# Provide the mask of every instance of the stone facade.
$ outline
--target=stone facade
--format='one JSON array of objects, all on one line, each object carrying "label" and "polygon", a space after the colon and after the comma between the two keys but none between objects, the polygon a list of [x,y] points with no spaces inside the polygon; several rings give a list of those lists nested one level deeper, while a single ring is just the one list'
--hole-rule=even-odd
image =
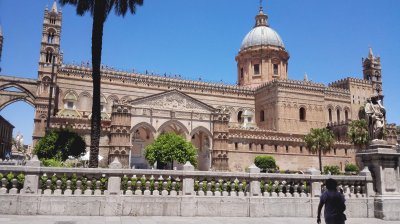
[{"label": "stone facade", "polygon": [[[102,131],[100,143],[100,155],[105,158],[100,162],[100,166],[105,167],[117,156],[125,167],[149,168],[149,165],[143,157],[144,148],[163,132],[176,132],[194,143],[198,150],[199,170],[221,170],[242,171],[253,162],[255,156],[267,154],[274,156],[281,169],[304,170],[317,164],[317,155],[310,154],[305,146],[303,138],[311,128],[331,127],[337,135],[337,141],[332,151],[324,155],[324,165],[337,165],[343,170],[346,163],[355,163],[355,148],[346,140],[347,124],[353,119],[358,119],[358,111],[365,101],[366,97],[377,92],[381,86],[380,59],[375,57],[371,51],[363,63],[364,79],[348,78],[326,85],[306,80],[290,80],[288,76],[288,61],[290,57],[279,36],[268,24],[268,18],[260,7],[254,28],[243,40],[241,49],[236,57],[238,73],[238,85],[227,85],[130,72],[119,71],[102,67],[101,91],[102,119]],[[33,138],[35,142],[44,135],[50,105],[50,128],[70,127],[84,136],[89,144],[92,93],[91,64],[72,65],[63,63],[63,56],[60,50],[60,39],[62,24],[62,13],[54,3],[52,10],[45,9],[36,94],[34,98],[35,112]]]}]

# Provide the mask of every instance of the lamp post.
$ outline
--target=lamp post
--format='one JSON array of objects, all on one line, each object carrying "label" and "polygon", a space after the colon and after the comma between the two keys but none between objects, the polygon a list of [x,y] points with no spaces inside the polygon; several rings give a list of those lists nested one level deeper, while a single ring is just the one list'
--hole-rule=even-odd
[{"label": "lamp post", "polygon": [[50,87],[49,94],[48,109],[47,118],[46,129],[46,133],[49,132],[50,128],[50,124],[51,108],[52,101],[53,89],[54,76],[55,60],[56,57],[54,56],[53,55],[51,75]]}]

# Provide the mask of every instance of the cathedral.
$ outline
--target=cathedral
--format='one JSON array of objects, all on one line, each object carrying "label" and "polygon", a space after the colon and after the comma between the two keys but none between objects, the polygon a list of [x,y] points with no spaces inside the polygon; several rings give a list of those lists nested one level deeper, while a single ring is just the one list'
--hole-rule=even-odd
[{"label": "cathedral", "polygon": [[[182,79],[102,68],[101,93],[102,129],[100,144],[101,167],[107,167],[117,156],[124,167],[147,168],[151,167],[144,158],[144,148],[161,134],[167,132],[174,132],[181,135],[196,146],[198,153],[198,170],[217,170],[242,171],[254,162],[256,155],[270,155],[274,157],[281,170],[303,170],[318,166],[318,155],[309,152],[303,139],[310,129],[328,127],[334,132],[336,139],[335,145],[331,151],[323,155],[323,165],[338,165],[343,171],[346,164],[355,162],[355,148],[348,140],[346,136],[348,124],[351,120],[358,119],[359,110],[369,96],[376,95],[383,96],[380,58],[375,56],[371,49],[362,64],[364,79],[350,78],[338,80],[326,85],[309,81],[305,74],[304,80],[291,80],[288,76],[289,54],[282,39],[276,31],[270,27],[267,15],[261,6],[255,17],[255,25],[244,37],[235,59],[237,63],[237,85],[229,85]],[[48,121],[51,128],[68,127],[81,134],[89,145],[92,95],[91,65],[79,65],[64,64],[61,49],[62,12],[55,3],[50,9],[45,8],[36,91],[30,102],[35,106],[34,129],[33,138],[35,143],[44,135]]]}]

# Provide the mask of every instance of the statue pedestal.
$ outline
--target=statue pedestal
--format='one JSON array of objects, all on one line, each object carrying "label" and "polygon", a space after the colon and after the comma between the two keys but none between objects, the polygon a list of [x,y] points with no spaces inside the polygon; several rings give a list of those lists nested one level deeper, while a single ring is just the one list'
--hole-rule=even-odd
[{"label": "statue pedestal", "polygon": [[392,146],[385,144],[385,142],[381,140],[374,140],[367,150],[363,150],[356,154],[358,161],[360,161],[361,168],[366,167],[370,170],[374,181],[374,189],[376,192],[374,203],[375,211],[374,213],[376,218],[387,220],[400,220],[400,171],[399,167],[400,163],[400,151],[392,149]]}]

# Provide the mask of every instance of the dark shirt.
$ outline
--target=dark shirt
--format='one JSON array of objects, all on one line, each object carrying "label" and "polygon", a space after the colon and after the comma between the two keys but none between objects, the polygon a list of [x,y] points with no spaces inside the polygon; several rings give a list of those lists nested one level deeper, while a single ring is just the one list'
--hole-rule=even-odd
[{"label": "dark shirt", "polygon": [[344,197],[341,193],[333,191],[327,191],[322,194],[320,198],[320,202],[324,204],[325,208],[324,209],[324,214],[326,223],[344,223],[344,217],[343,213],[346,209],[345,205],[345,201]]}]

